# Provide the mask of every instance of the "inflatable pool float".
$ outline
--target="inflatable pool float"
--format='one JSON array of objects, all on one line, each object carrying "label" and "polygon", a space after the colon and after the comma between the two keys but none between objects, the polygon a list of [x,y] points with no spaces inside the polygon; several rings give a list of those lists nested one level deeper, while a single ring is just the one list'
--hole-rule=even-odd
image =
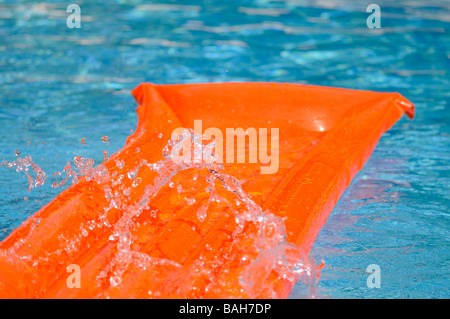
[{"label": "inflatable pool float", "polygon": [[[303,274],[314,275],[314,266],[308,260],[307,254],[325,221],[343,192],[371,154],[379,139],[404,113],[412,119],[415,107],[398,93],[384,93],[296,84],[262,83],[230,83],[159,85],[143,83],[132,91],[138,105],[138,126],[123,148],[100,164],[75,177],[74,183],[32,216],[0,243],[0,298],[286,298]],[[236,151],[236,159],[205,162],[201,156],[207,155],[205,139],[209,139],[210,155],[220,155],[219,139],[207,134],[207,127],[224,133],[231,128],[242,128],[247,136],[258,129],[266,148],[250,161],[252,141],[248,137],[245,151],[246,159],[239,159],[238,143],[225,146],[227,151]],[[174,153],[177,142],[192,141],[193,150],[191,161],[174,161],[173,154],[187,155],[186,151]],[[272,170],[262,171],[271,165]],[[195,127],[200,122],[202,129]]]}]

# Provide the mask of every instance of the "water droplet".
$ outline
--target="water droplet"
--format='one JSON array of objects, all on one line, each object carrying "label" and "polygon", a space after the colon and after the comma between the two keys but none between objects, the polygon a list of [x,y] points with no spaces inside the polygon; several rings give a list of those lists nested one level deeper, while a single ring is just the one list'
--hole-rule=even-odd
[{"label": "water droplet", "polygon": [[110,283],[112,287],[116,287],[121,283],[122,279],[121,280],[120,276],[111,276],[110,279]]},{"label": "water droplet", "polygon": [[125,163],[125,161],[116,159],[115,161],[116,165],[119,169],[122,169],[124,167]]},{"label": "water droplet", "polygon": [[203,206],[199,208],[197,212],[197,217],[200,222],[203,222],[205,219],[207,215],[207,206]]},{"label": "water droplet", "polygon": [[134,187],[138,186],[140,184],[141,180],[141,178],[137,177],[139,178],[134,179],[132,185]]},{"label": "water droplet", "polygon": [[135,170],[130,170],[127,174],[128,178],[130,179],[134,179],[136,177],[137,173]]}]

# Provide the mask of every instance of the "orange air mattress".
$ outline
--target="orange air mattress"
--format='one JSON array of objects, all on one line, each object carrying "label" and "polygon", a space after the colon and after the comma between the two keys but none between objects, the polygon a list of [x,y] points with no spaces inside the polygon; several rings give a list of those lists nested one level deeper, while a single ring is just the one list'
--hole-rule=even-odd
[{"label": "orange air mattress", "polygon": [[[343,192],[371,154],[379,139],[404,113],[412,119],[414,106],[398,93],[384,93],[294,84],[264,83],[228,83],[161,85],[143,83],[132,92],[138,104],[138,126],[122,149],[88,172],[27,220],[0,243],[0,298],[287,298],[296,280],[314,274],[314,266],[306,256],[322,226]],[[239,153],[238,137],[223,141],[206,133],[208,128],[227,137],[229,128],[244,129],[244,151]],[[209,143],[213,143],[210,154],[222,155],[223,162],[203,163],[201,150]],[[177,142],[190,140],[191,154],[185,150],[174,153]],[[174,162],[172,154],[192,155],[191,162]],[[172,134],[178,128],[191,129],[178,131],[183,140]],[[258,131],[257,139],[249,136]],[[226,158],[234,149],[235,155]]]}]

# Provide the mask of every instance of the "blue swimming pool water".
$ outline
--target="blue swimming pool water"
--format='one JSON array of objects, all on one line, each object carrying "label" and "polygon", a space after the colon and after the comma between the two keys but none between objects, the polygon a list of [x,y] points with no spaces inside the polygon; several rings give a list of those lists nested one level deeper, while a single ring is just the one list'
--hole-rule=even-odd
[{"label": "blue swimming pool water", "polygon": [[[317,260],[324,259],[325,265],[317,289],[317,296],[324,298],[448,298],[450,269],[449,236],[450,219],[449,172],[450,148],[450,75],[450,2],[442,0],[428,2],[410,1],[293,0],[225,1],[154,1],[150,3],[136,0],[80,2],[82,20],[80,29],[69,29],[66,25],[68,3],[57,1],[0,1],[0,161],[14,161],[16,149],[22,156],[29,155],[49,176],[45,186],[29,191],[26,176],[6,167],[0,167],[0,239],[4,238],[27,218],[62,190],[49,187],[58,178],[50,176],[52,172],[61,172],[67,162],[77,155],[92,158],[98,163],[102,161],[104,149],[111,154],[121,147],[136,124],[135,103],[129,91],[141,82],[178,83],[233,81],[269,81],[303,83],[360,89],[400,92],[416,105],[417,115],[413,122],[404,118],[383,136],[372,156],[338,203],[319,236],[311,253]],[[367,29],[367,5],[374,2],[381,7],[381,29]],[[366,267],[375,263],[381,268],[381,288],[368,289]],[[291,294],[292,298],[305,297],[305,291],[299,283]],[[101,141],[103,135],[110,138],[109,145]]]}]

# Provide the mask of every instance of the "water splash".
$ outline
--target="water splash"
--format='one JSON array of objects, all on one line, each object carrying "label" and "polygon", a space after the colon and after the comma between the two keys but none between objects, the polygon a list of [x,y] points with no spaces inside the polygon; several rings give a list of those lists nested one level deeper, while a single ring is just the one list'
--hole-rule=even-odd
[{"label": "water splash", "polygon": [[[23,172],[28,179],[29,184],[28,191],[35,187],[40,187],[44,185],[46,178],[47,180],[47,175],[38,165],[34,163],[31,156],[26,156],[22,158],[19,156],[21,151],[16,150],[15,153],[18,157],[15,161],[9,162],[11,161],[6,161],[0,162],[0,166],[11,168],[15,168],[17,172]],[[30,167],[36,176],[32,177],[33,173],[30,171]]]},{"label": "water splash", "polygon": [[[164,149],[165,159],[154,163],[148,163],[144,160],[138,165],[128,171],[128,178],[133,180],[133,188],[141,167],[145,167],[158,174],[153,185],[147,185],[143,194],[139,201],[130,205],[124,202],[114,201],[114,205],[118,205],[123,212],[122,218],[114,225],[112,240],[117,240],[117,253],[108,266],[97,278],[98,283],[109,278],[111,287],[120,286],[124,272],[132,265],[145,269],[156,264],[169,264],[174,267],[170,280],[164,278],[165,283],[181,281],[187,278],[194,282],[200,278],[212,281],[205,289],[210,292],[223,290],[227,284],[220,282],[214,274],[219,268],[226,268],[223,263],[231,263],[237,260],[244,266],[238,280],[243,295],[253,298],[263,295],[274,297],[278,295],[272,282],[260,274],[271,274],[274,270],[281,279],[287,280],[294,284],[299,280],[303,281],[310,291],[309,296],[314,298],[314,290],[322,265],[317,267],[314,260],[296,246],[286,242],[286,232],[283,219],[263,210],[243,189],[239,180],[225,172],[222,164],[210,163],[175,163],[172,159],[170,149],[175,144],[170,141]],[[183,180],[175,186],[174,177],[187,171],[191,171],[192,179],[198,181],[200,174],[206,187],[205,191],[208,196],[206,203],[197,208],[197,217],[200,222],[205,222],[211,203],[218,203],[229,208],[235,217],[236,225],[231,235],[232,241],[228,249],[221,254],[227,257],[221,262],[214,260],[206,261],[201,255],[188,267],[167,259],[157,259],[132,249],[133,240],[132,229],[135,225],[134,219],[150,208],[152,201],[165,185],[179,193],[183,192],[183,188],[192,188],[191,184],[183,185]],[[177,285],[169,292],[171,284],[166,284],[165,294],[189,297],[196,297],[195,285]],[[197,148],[203,151],[204,145],[191,129],[189,133]],[[247,239],[244,230],[251,223],[256,230]],[[217,183],[228,193],[221,197],[215,183]],[[149,295],[155,296],[161,295],[162,291],[150,291]],[[186,199],[186,205],[195,204],[195,199]],[[156,212],[152,209],[152,216],[156,216]],[[205,246],[206,251],[213,248]],[[244,251],[241,247],[248,247]]]},{"label": "water splash", "polygon": [[[151,163],[143,158],[136,166],[128,167],[124,161],[116,158],[113,165],[105,165],[108,159],[95,167],[94,160],[76,156],[72,163],[68,162],[63,171],[67,176],[60,183],[52,183],[54,188],[62,186],[69,182],[78,183],[81,179],[94,182],[101,186],[106,204],[94,219],[80,221],[79,232],[71,237],[61,234],[58,239],[65,244],[61,251],[48,252],[46,256],[39,259],[27,258],[35,265],[45,265],[50,255],[64,253],[70,256],[83,249],[84,244],[96,229],[106,228],[109,233],[108,240],[115,248],[95,278],[98,290],[96,297],[107,298],[125,284],[131,273],[138,273],[151,282],[147,290],[149,297],[172,297],[197,298],[203,296],[240,296],[249,298],[276,297],[282,281],[294,284],[300,279],[310,291],[309,296],[313,297],[321,266],[317,267],[315,261],[293,244],[287,242],[284,220],[268,211],[264,211],[244,190],[240,181],[225,171],[221,163],[177,163],[173,161],[171,150],[176,143],[170,140],[163,149],[163,160]],[[139,249],[140,244],[148,244],[140,239],[141,235],[153,237],[158,231],[171,230],[166,227],[176,214],[158,210],[154,205],[163,196],[180,199],[175,202],[180,211],[192,209],[197,219],[192,221],[191,227],[195,232],[214,218],[222,218],[221,214],[232,217],[231,227],[227,231],[226,245],[216,246],[206,240],[207,236],[202,235],[205,242],[204,251],[193,257],[189,263],[153,256]],[[43,175],[30,157],[7,164],[21,170],[31,166],[41,180]],[[193,148],[204,150],[201,140],[191,129],[182,135],[190,134],[195,144]],[[142,185],[142,171],[152,172],[155,176],[152,184]],[[121,217],[112,224],[107,215],[115,210],[121,211]],[[143,188],[142,195],[136,200],[130,200],[136,188]],[[237,276],[232,278],[226,276],[229,269],[237,270]],[[147,234],[148,229],[153,229],[153,233]],[[149,280],[144,274],[151,274]],[[16,249],[22,244],[18,243]]]},{"label": "water splash", "polygon": [[[107,169],[103,163],[97,166],[94,166],[94,161],[95,160],[79,156],[74,158],[73,165],[69,160],[63,170],[66,175],[66,178],[58,183],[54,182],[52,185],[53,188],[58,188],[65,185],[70,178],[73,184],[77,183],[79,178],[84,176],[87,181],[94,180],[101,184],[106,182],[109,178]],[[61,176],[61,172],[56,172],[52,175],[57,176]]]}]

